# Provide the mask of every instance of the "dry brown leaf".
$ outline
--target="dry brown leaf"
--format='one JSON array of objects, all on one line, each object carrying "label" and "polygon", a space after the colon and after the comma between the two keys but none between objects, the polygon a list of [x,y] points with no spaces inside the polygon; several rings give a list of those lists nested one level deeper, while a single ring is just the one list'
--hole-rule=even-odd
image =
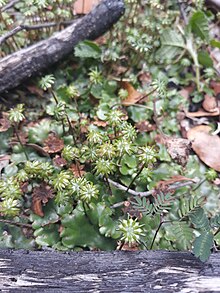
[{"label": "dry brown leaf", "polygon": [[108,123],[106,121],[98,120],[99,119],[95,120],[96,121],[92,122],[92,124],[97,126],[100,127],[106,127]]},{"label": "dry brown leaf", "polygon": [[58,167],[62,167],[67,165],[67,161],[63,158],[57,155],[56,155],[54,159],[53,160],[53,164]]},{"label": "dry brown leaf", "polygon": [[163,190],[164,190],[171,185],[175,183],[185,181],[189,181],[196,182],[196,180],[180,175],[175,175],[170,178],[171,179],[163,180],[159,181],[156,185],[156,189]]},{"label": "dry brown leaf", "polygon": [[32,148],[42,155],[44,156],[48,156],[48,153],[44,151],[44,149],[40,146],[36,144],[32,143],[26,143],[25,146]]},{"label": "dry brown leaf", "polygon": [[189,86],[187,87],[186,87],[179,91],[179,94],[183,97],[188,100],[190,96],[190,94],[194,91],[194,87],[193,86]]},{"label": "dry brown leaf", "polygon": [[216,178],[213,182],[215,185],[220,186],[220,178]]},{"label": "dry brown leaf", "polygon": [[220,172],[220,139],[218,135],[212,135],[211,133],[212,129],[210,126],[204,125],[199,125],[189,130],[187,134],[188,139],[190,140],[192,144],[192,148],[194,151],[203,162],[210,167],[219,172]]},{"label": "dry brown leaf", "polygon": [[136,251],[140,250],[139,245],[140,247],[139,243],[134,243],[130,244],[130,247],[128,243],[126,243],[124,244],[123,245],[121,249],[123,251]]},{"label": "dry brown leaf", "polygon": [[143,72],[143,71],[138,74],[138,79],[142,84],[142,85],[146,84],[150,84],[152,82],[152,78],[149,72]]},{"label": "dry brown leaf", "polygon": [[19,131],[18,133],[19,137],[19,141],[18,138],[16,135],[11,138],[10,143],[11,146],[22,143],[24,146],[27,143],[28,139],[28,134],[25,132]]},{"label": "dry brown leaf", "polygon": [[203,108],[208,112],[212,112],[211,113],[218,111],[217,103],[216,98],[207,94],[204,96],[204,100],[202,104]]},{"label": "dry brown leaf", "polygon": [[32,211],[36,214],[41,217],[45,216],[44,215],[42,208],[42,203],[44,204],[48,202],[48,200],[54,197],[54,192],[52,188],[44,182],[39,185],[39,186],[34,188],[33,190],[32,199]]},{"label": "dry brown leaf", "polygon": [[130,200],[131,201],[124,201],[124,207],[122,209],[124,213],[124,214],[128,214],[132,217],[134,217],[138,219],[139,220],[143,217],[142,213],[137,209],[133,207],[132,202],[132,200],[135,198],[131,197]]},{"label": "dry brown leaf", "polygon": [[101,36],[97,38],[94,42],[100,46],[106,44],[107,43],[107,39],[106,36]]},{"label": "dry brown leaf", "polygon": [[3,168],[4,168],[8,165],[10,160],[10,156],[8,155],[1,155],[0,158],[0,172],[1,172]]},{"label": "dry brown leaf", "polygon": [[136,123],[135,127],[138,131],[139,132],[150,132],[156,129],[156,125],[154,124],[152,124],[148,121],[141,121],[137,123]]},{"label": "dry brown leaf", "polygon": [[28,85],[26,86],[30,93],[37,95],[41,97],[43,97],[44,93],[44,91],[38,87],[34,85]]},{"label": "dry brown leaf", "polygon": [[218,109],[214,112],[207,112],[201,109],[199,111],[195,112],[186,112],[186,116],[189,118],[200,117],[209,116],[213,117],[211,116],[218,116],[219,114],[219,109]]},{"label": "dry brown leaf", "polygon": [[212,81],[210,83],[211,88],[214,90],[216,96],[217,95],[220,93],[220,82]]},{"label": "dry brown leaf", "polygon": [[4,132],[8,130],[11,126],[11,124],[9,120],[8,119],[8,114],[3,112],[2,114],[2,118],[0,120],[0,132]]},{"label": "dry brown leaf", "polygon": [[129,82],[124,82],[126,81],[122,82],[121,81],[121,85],[123,89],[127,90],[128,94],[127,98],[123,100],[122,101],[122,105],[127,106],[133,105],[137,103],[144,95],[136,90]]},{"label": "dry brown leaf", "polygon": [[20,188],[23,194],[28,192],[28,188],[29,182],[27,181],[23,182],[20,183]]},{"label": "dry brown leaf", "polygon": [[70,168],[69,168],[72,173],[73,173],[75,177],[80,177],[86,173],[84,170],[84,165],[75,164],[71,164]]},{"label": "dry brown leaf", "polygon": [[63,140],[58,137],[54,132],[53,132],[49,134],[47,139],[44,141],[44,145],[43,150],[47,153],[55,153],[59,152],[64,148],[64,144]]},{"label": "dry brown leaf", "polygon": [[190,148],[191,150],[191,145],[189,140],[187,139],[182,138],[168,137],[167,136],[162,139],[164,139],[164,143],[166,147],[169,154],[170,154],[171,158],[179,164],[183,166],[184,166],[187,164]]}]

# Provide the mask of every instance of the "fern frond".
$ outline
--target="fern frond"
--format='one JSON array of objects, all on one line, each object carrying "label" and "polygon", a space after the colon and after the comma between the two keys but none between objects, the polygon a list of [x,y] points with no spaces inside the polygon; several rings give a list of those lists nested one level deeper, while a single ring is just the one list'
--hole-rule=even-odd
[{"label": "fern frond", "polygon": [[205,231],[208,232],[210,231],[210,226],[208,218],[203,208],[199,207],[200,208],[197,208],[189,214],[189,218],[191,222],[194,226],[196,229],[200,229]]},{"label": "fern frond", "polygon": [[186,198],[181,204],[181,206],[179,210],[178,209],[178,214],[181,220],[182,219],[186,217],[189,216],[190,212],[191,214],[193,210],[194,210],[202,205],[204,201],[204,199],[203,197],[199,197],[193,196],[190,199]]},{"label": "fern frond", "polygon": [[203,232],[200,236],[196,238],[193,244],[193,251],[194,255],[204,262],[208,259],[211,253],[211,249],[213,245],[213,234],[209,232]]},{"label": "fern frond", "polygon": [[139,197],[134,197],[135,201],[133,201],[131,202],[134,208],[138,210],[140,212],[145,215],[152,214],[153,212],[153,206],[150,202],[146,197],[141,198]]},{"label": "fern frond", "polygon": [[190,249],[192,245],[193,235],[194,237],[193,230],[189,225],[187,222],[183,222],[177,221],[172,223],[172,231],[175,236],[177,242],[179,242],[184,248],[185,249]]},{"label": "fern frond", "polygon": [[165,195],[164,193],[160,192],[160,194],[155,195],[154,198],[154,202],[152,203],[145,197],[141,198],[139,197],[135,197],[135,201],[132,201],[133,207],[145,215],[160,214],[165,210],[166,210],[170,209],[174,199],[170,193],[169,195],[169,193]]},{"label": "fern frond", "polygon": [[213,218],[210,219],[210,226],[213,228],[219,228],[220,226],[220,214],[215,215]]}]

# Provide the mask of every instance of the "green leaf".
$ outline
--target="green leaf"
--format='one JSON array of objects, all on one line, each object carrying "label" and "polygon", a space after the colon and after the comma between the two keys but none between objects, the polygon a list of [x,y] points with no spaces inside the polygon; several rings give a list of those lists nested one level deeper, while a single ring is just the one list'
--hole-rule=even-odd
[{"label": "green leaf", "polygon": [[175,56],[179,54],[185,49],[185,45],[184,40],[181,34],[178,33],[174,30],[167,29],[166,31],[165,29],[161,37],[161,47],[156,53],[156,57],[159,59],[166,59],[170,60],[174,58]]},{"label": "green leaf", "polygon": [[14,248],[13,238],[11,234],[7,232],[6,234],[5,231],[5,224],[0,223],[0,248]]},{"label": "green leaf", "polygon": [[101,56],[101,50],[97,44],[93,42],[86,40],[87,41],[80,42],[75,48],[75,56],[81,58],[90,58],[99,59]]},{"label": "green leaf", "polygon": [[123,157],[123,161],[128,167],[132,168],[136,168],[137,166],[137,161],[136,156],[132,155],[128,155],[126,153]]},{"label": "green leaf", "polygon": [[151,110],[150,112],[149,109],[132,106],[130,106],[127,108],[129,116],[134,122],[139,122],[147,119],[148,115],[151,114]]},{"label": "green leaf", "polygon": [[203,51],[202,51],[198,53],[198,59],[199,63],[205,67],[209,67],[207,68],[213,67],[213,61],[208,53],[209,52]]},{"label": "green leaf", "polygon": [[18,167],[13,163],[12,163],[8,165],[7,165],[4,170],[4,172],[7,177],[11,177],[15,175],[15,173],[16,175],[18,171]]},{"label": "green leaf", "polygon": [[116,239],[118,239],[120,236],[121,234],[118,230],[117,232],[118,225],[117,221],[115,221],[111,218],[112,214],[112,209],[111,209],[104,204],[104,203],[101,202],[97,204],[90,204],[90,210],[87,212],[91,220],[91,216],[94,219],[93,222],[96,222],[94,221],[95,219],[99,227],[99,230],[100,234],[104,235],[106,237],[110,237]]},{"label": "green leaf", "polygon": [[180,202],[180,207],[178,211],[179,218],[181,219],[185,217],[189,216],[189,214],[193,212],[196,208],[200,207],[204,202],[204,197],[191,196],[193,197],[189,198],[186,198],[182,199],[181,204]]},{"label": "green leaf", "polygon": [[210,222],[211,227],[219,228],[220,226],[220,214],[215,215],[212,219],[211,217]]},{"label": "green leaf", "polygon": [[214,39],[210,41],[210,45],[213,47],[215,47],[220,49],[220,42],[217,40]]},{"label": "green leaf", "polygon": [[197,36],[201,38],[203,40],[209,40],[209,33],[208,20],[204,12],[200,11],[196,11],[192,16],[189,22],[189,24],[193,33]]},{"label": "green leaf", "polygon": [[88,215],[86,215],[82,207],[78,205],[71,215],[66,215],[62,220],[63,231],[61,233],[62,240],[62,244],[70,249],[74,248],[78,246],[82,247],[97,248],[104,250],[114,250],[116,247],[116,241],[110,238],[107,238],[101,235],[99,231],[99,226],[93,225]]},{"label": "green leaf", "polygon": [[193,251],[194,255],[204,262],[208,259],[211,253],[211,249],[213,245],[213,234],[209,232],[203,232],[200,236],[196,238],[193,244]]},{"label": "green leaf", "polygon": [[52,223],[56,223],[59,219],[59,217],[56,212],[54,205],[54,202],[51,200],[44,208],[43,206],[44,217],[41,217],[35,214],[31,214],[30,219],[33,223],[32,224],[33,229],[37,229],[41,227],[45,226]]},{"label": "green leaf", "polygon": [[107,116],[106,116],[109,112],[109,105],[106,103],[102,103],[98,108],[97,112],[96,113],[97,117],[101,120],[104,120],[104,122],[107,118]]},{"label": "green leaf", "polygon": [[41,246],[52,246],[59,242],[60,238],[58,230],[60,225],[54,224],[47,226],[39,228],[40,229],[35,230],[34,234],[35,238],[37,244]]},{"label": "green leaf", "polygon": [[207,217],[203,208],[200,207],[196,209],[189,215],[189,218],[192,223],[196,229],[201,229],[207,231],[207,232],[210,231],[210,227],[208,217]]},{"label": "green leaf", "polygon": [[154,202],[152,203],[150,203],[149,199],[146,199],[146,197],[141,198],[136,196],[132,202],[133,207],[143,214],[144,215],[160,214],[163,213],[163,210],[168,210],[170,209],[172,204],[173,204],[174,197],[172,197],[168,192],[166,195],[161,192],[160,193],[155,195],[154,198]]},{"label": "green leaf", "polygon": [[[27,238],[22,231],[22,229],[23,228],[10,225],[8,225],[4,223],[0,223],[0,248],[6,248],[25,249],[33,249],[35,245],[35,241],[31,238]],[[21,222],[23,221],[19,221],[17,218],[13,219],[17,222],[23,223]]]},{"label": "green leaf", "polygon": [[173,222],[172,229],[174,236],[175,234],[176,241],[180,244],[181,244],[182,249],[186,250],[191,248],[191,243],[193,239],[193,229],[188,226],[190,225],[186,222],[182,222],[176,221],[178,222]]},{"label": "green leaf", "polygon": [[204,97],[204,95],[203,94],[196,91],[196,92],[193,93],[192,96],[193,97],[192,100],[194,103],[198,103],[202,101],[203,101]]},{"label": "green leaf", "polygon": [[72,212],[73,208],[72,204],[70,202],[66,202],[66,203],[61,204],[56,207],[56,208],[58,215],[62,216],[63,215],[68,214]]}]

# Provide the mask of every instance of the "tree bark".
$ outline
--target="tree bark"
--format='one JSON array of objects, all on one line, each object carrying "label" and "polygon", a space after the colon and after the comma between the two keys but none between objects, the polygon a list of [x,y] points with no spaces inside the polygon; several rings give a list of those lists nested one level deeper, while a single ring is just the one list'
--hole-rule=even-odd
[{"label": "tree bark", "polygon": [[18,51],[0,60],[0,93],[17,86],[25,80],[38,74],[53,64],[61,60],[74,51],[73,50],[74,46],[81,41],[87,39],[93,40],[102,35],[112,27],[124,13],[124,0],[103,0],[100,4],[95,7],[91,12],[75,23],[58,33],[47,39],[37,43],[31,46]]},{"label": "tree bark", "polygon": [[220,292],[220,254],[218,253],[212,255],[207,263],[201,262],[189,253],[181,252],[153,251],[138,251],[134,252],[128,251],[100,252],[76,252],[62,253],[51,251],[0,250],[0,291],[5,292],[27,293],[36,292],[58,293],[65,292],[122,292],[126,293],[135,292],[160,293],[185,292],[193,293],[204,292],[208,293],[215,292]]}]

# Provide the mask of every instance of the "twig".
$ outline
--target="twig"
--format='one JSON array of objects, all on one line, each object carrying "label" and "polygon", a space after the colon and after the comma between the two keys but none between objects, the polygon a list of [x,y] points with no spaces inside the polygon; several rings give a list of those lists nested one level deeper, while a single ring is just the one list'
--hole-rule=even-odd
[{"label": "twig", "polygon": [[1,9],[1,12],[3,12],[12,7],[18,2],[20,1],[18,0],[13,0],[11,1],[7,4]]},{"label": "twig", "polygon": [[[142,192],[138,192],[129,188],[129,190],[126,186],[122,185],[121,184],[110,179],[107,179],[109,183],[116,187],[117,188],[123,191],[125,191],[130,194],[135,196],[146,197],[150,196],[157,191],[155,190],[157,189],[153,189],[149,191]],[[186,181],[188,182],[183,182],[178,184],[176,183],[173,184],[169,186],[166,190],[168,192],[172,190],[178,189],[183,187],[191,185],[197,182],[188,181],[190,182]],[[118,202],[117,204],[119,204]]]},{"label": "twig", "polygon": [[21,227],[28,228],[32,228],[32,225],[30,224],[28,224],[17,222],[12,221],[8,220],[0,219],[0,222],[3,223],[16,226]]},{"label": "twig", "polygon": [[65,21],[57,23],[58,22],[50,22],[41,24],[33,25],[20,25],[16,27],[2,36],[0,38],[0,45],[4,42],[9,38],[21,31],[24,30],[28,31],[33,30],[37,30],[50,27],[55,27],[61,25],[65,25],[67,26],[76,22],[76,20],[73,20],[69,21]]},{"label": "twig", "polygon": [[184,10],[183,4],[184,3],[179,0],[178,1],[178,3],[180,12],[186,26],[188,23],[188,19]]}]

